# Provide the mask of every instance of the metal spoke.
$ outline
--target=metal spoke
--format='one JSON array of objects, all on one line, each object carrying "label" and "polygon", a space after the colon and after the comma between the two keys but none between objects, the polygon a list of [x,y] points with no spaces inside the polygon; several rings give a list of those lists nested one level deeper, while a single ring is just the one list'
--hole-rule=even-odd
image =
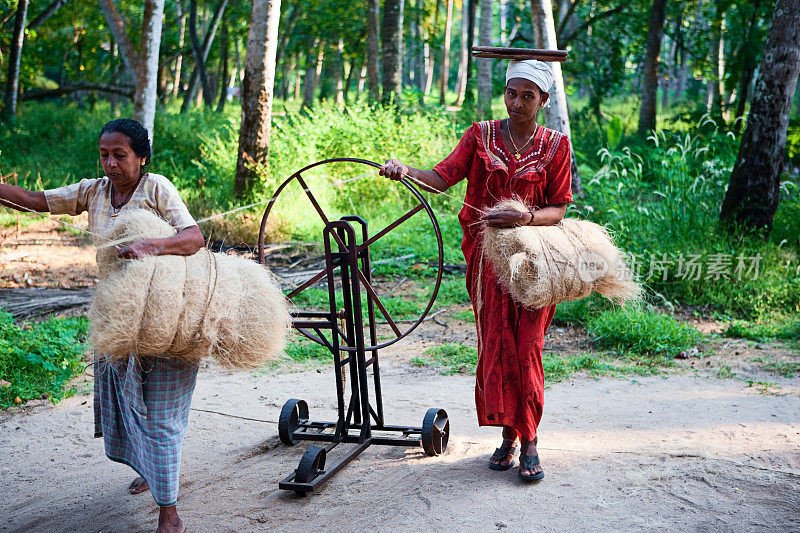
[{"label": "metal spoke", "polygon": [[299,286],[289,293],[286,298],[290,299],[317,282],[321,279],[327,275],[327,269],[323,269],[323,270]]},{"label": "metal spoke", "polygon": [[402,333],[382,303],[371,285],[366,278],[361,269],[358,269],[358,275],[361,282],[370,297],[379,309],[390,326],[399,338],[402,334]]},{"label": "metal spoke", "polygon": [[404,222],[425,208],[422,204],[418,204],[418,205],[399,218],[394,222],[382,230],[371,237],[365,242],[358,247],[359,252],[370,246],[375,242],[397,227]]},{"label": "metal spoke", "polygon": [[[296,178],[323,222],[326,227],[329,223],[329,220],[314,196],[300,174],[298,172]],[[332,235],[340,247],[347,248],[337,234],[333,231]]]}]

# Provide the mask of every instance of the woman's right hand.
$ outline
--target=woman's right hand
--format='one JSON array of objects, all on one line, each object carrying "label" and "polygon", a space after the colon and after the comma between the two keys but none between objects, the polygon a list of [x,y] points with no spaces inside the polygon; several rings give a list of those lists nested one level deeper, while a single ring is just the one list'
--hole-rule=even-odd
[{"label": "woman's right hand", "polygon": [[401,180],[404,176],[409,174],[410,170],[408,166],[396,159],[389,159],[379,168],[379,174],[387,177],[392,180]]}]

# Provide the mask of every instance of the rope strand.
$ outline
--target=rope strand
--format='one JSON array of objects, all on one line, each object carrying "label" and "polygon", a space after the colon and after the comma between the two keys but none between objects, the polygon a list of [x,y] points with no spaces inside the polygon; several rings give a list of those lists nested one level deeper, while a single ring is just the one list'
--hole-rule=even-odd
[{"label": "rope strand", "polygon": [[[22,211],[42,215],[48,219],[64,226],[69,227],[98,239],[100,241],[104,240],[104,236],[93,232],[88,229],[66,222],[47,213],[41,213],[3,198],[2,202]],[[278,196],[274,195],[267,199],[203,218],[196,221],[198,225],[242,211],[274,202]],[[338,188],[349,182],[355,181],[366,177],[373,176],[375,172],[369,172],[364,174],[333,183],[320,185],[316,190],[331,188]],[[107,248],[135,240],[140,236],[132,236],[96,245],[97,249]],[[476,211],[481,215],[485,215],[487,211],[469,204],[457,197],[440,190],[438,193],[455,200],[463,205]],[[401,175],[416,184],[426,189],[429,185],[406,173]],[[311,187],[304,187],[303,191],[308,193],[312,192]]]}]

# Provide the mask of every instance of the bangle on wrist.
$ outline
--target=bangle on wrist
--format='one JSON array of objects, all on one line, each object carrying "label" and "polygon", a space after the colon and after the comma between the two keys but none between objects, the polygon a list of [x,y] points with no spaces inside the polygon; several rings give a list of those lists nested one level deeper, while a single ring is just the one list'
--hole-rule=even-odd
[{"label": "bangle on wrist", "polygon": [[529,212],[531,216],[531,218],[528,224],[527,225],[531,226],[535,218],[534,209],[530,209]]}]

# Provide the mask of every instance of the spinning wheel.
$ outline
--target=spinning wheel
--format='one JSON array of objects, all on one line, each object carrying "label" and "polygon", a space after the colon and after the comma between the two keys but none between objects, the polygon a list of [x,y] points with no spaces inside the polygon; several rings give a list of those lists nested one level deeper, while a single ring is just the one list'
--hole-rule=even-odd
[{"label": "spinning wheel", "polygon": [[[376,338],[370,338],[370,345],[363,347],[366,352],[387,347],[406,337],[423,322],[433,305],[441,283],[444,257],[441,231],[435,216],[429,204],[416,188],[407,179],[398,181],[417,204],[374,235],[368,236],[366,221],[356,216],[345,216],[342,220],[359,224],[362,230],[361,240],[356,251],[363,264],[356,272],[359,283],[368,296],[368,310],[370,322],[374,323],[375,307],[379,310],[383,318],[391,329],[388,335],[390,339],[379,344]],[[371,246],[420,212],[424,212],[437,241],[436,277],[429,300],[419,317],[407,326],[393,318],[382,301],[373,285],[369,250]],[[319,218],[326,227],[331,222],[302,175],[313,168],[336,163],[354,163],[379,168],[379,164],[367,160],[352,158],[333,158],[311,164],[298,171],[281,184],[273,196],[264,213],[261,224],[258,244],[259,260],[260,264],[265,264],[265,231],[269,217],[275,204],[290,184],[295,183],[304,191]],[[286,297],[291,300],[334,274],[339,265],[334,262],[293,289]],[[319,335],[311,333],[307,328],[297,327],[300,333],[319,344],[326,345]],[[346,248],[341,232],[333,232],[331,235],[335,243],[341,248]],[[342,351],[355,351],[355,346],[341,346]]]},{"label": "spinning wheel", "polygon": [[[378,350],[391,345],[406,337],[423,321],[433,305],[441,282],[443,262],[443,247],[440,229],[430,205],[413,185],[404,179],[399,182],[411,197],[413,207],[373,235],[369,234],[367,222],[360,216],[350,215],[331,221],[302,175],[313,168],[336,163],[354,163],[379,168],[377,163],[353,158],[337,158],[317,162],[298,171],[280,185],[266,209],[262,220],[258,246],[260,263],[265,264],[265,229],[275,203],[290,184],[296,183],[304,192],[324,226],[322,233],[325,251],[325,268],[298,285],[286,297],[292,299],[320,284],[327,286],[328,302],[324,309],[303,309],[292,312],[292,326],[309,339],[326,347],[333,355],[336,386],[338,419],[334,422],[310,421],[307,402],[297,399],[288,400],[281,411],[278,427],[280,442],[291,446],[302,440],[331,443],[326,447],[312,445],[306,451],[297,469],[278,484],[281,488],[302,494],[314,490],[372,444],[422,447],[428,455],[435,456],[445,452],[449,434],[449,420],[444,409],[432,408],[427,411],[421,427],[386,425],[384,418],[379,366]],[[369,247],[422,211],[426,214],[436,238],[438,253],[436,277],[427,304],[421,314],[408,325],[392,317],[373,282]],[[329,452],[340,443],[358,444],[338,461],[325,468]],[[390,330],[385,341],[379,343],[375,311],[377,307]],[[361,294],[365,294],[366,316],[362,302]],[[374,398],[370,399],[370,376]],[[351,379],[344,379],[348,371]]]}]

